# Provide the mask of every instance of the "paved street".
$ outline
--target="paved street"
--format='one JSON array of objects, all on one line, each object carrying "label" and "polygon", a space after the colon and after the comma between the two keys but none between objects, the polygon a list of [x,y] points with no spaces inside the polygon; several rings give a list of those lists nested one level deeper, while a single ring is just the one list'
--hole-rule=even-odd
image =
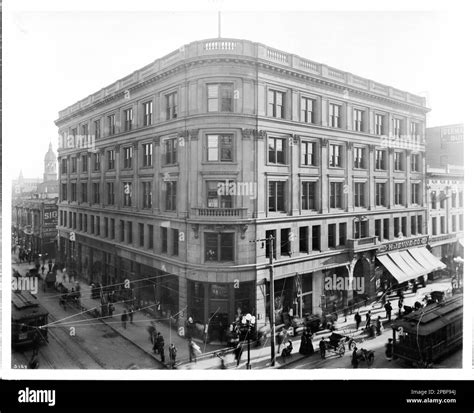
[{"label": "paved street", "polygon": [[[85,315],[66,319],[79,312],[77,308],[68,307],[65,311],[59,304],[59,297],[57,292],[43,293],[40,282],[38,297],[43,305],[50,313],[49,320],[51,324],[48,329],[49,343],[40,347],[39,356],[40,369],[127,369],[131,368],[148,369],[159,369],[164,367],[158,360],[130,342],[107,324]],[[31,348],[24,351],[17,351],[12,354],[12,368],[25,368],[32,353]],[[30,266],[25,264],[20,266],[13,266],[23,272]],[[55,325],[58,320],[63,320]]]}]

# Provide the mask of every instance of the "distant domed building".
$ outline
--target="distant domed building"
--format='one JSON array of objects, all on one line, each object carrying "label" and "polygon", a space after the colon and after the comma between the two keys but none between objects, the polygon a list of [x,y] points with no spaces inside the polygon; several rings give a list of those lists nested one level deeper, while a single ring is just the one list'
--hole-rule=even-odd
[{"label": "distant domed building", "polygon": [[38,185],[38,198],[55,198],[59,196],[59,187],[57,173],[57,158],[50,142],[49,148],[44,158],[44,167],[43,182]]}]

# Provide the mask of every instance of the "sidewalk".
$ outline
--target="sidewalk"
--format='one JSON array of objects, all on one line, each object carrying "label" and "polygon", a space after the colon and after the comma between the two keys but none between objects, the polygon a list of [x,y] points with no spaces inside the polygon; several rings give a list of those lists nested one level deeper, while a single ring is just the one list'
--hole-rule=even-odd
[{"label": "sidewalk", "polygon": [[[277,353],[277,344],[275,347],[276,358],[275,359],[275,366],[271,366],[271,351],[269,338],[262,347],[255,347],[255,343],[251,344],[250,355],[250,359],[251,369],[266,369],[270,368],[277,369],[307,357],[298,353],[301,340],[301,334],[295,337],[289,337],[292,341],[293,349],[291,357],[284,362],[280,354]],[[357,332],[354,317],[355,313],[347,316],[347,321],[344,321],[344,316],[339,314],[338,320],[335,324],[336,332],[344,335],[355,336],[355,338],[365,338],[367,337],[363,331],[365,326],[365,315],[370,309],[372,317],[372,324],[374,324],[379,314],[385,329],[390,328],[391,321],[388,321],[385,310],[381,304],[377,302],[372,302],[366,306],[362,306],[358,311],[362,318],[361,326]],[[416,301],[422,302],[423,297],[432,291],[441,290],[451,291],[451,283],[449,278],[436,281],[426,285],[426,287],[418,289],[416,293],[410,292],[405,292],[404,297],[404,305],[413,306]],[[178,365],[178,369],[217,369],[221,368],[221,360],[216,353],[212,354],[208,354],[197,358],[197,363],[190,363],[188,362]],[[227,369],[247,369],[247,364],[248,350],[247,343],[243,343],[243,353],[238,367],[235,359],[234,354],[231,350],[223,356],[224,363]],[[332,333],[328,330],[321,330],[314,334],[312,340],[316,355],[319,353],[319,342],[322,337],[327,337]],[[392,313],[392,321],[395,320],[398,314],[398,297],[394,296],[389,298],[393,308]]]},{"label": "sidewalk", "polygon": [[[161,362],[160,356],[153,353],[150,337],[147,328],[153,320],[157,329],[164,337],[165,345],[165,360],[164,367],[170,368],[169,349],[169,344],[173,343],[177,349],[176,363],[178,364],[189,360],[188,340],[178,335],[176,330],[172,328],[167,320],[163,321],[154,318],[145,311],[135,310],[133,316],[133,323],[126,321],[126,328],[122,327],[121,317],[122,313],[126,309],[125,305],[119,302],[113,303],[115,310],[112,317],[100,317],[96,319],[110,326],[115,332],[121,335],[130,342],[141,349],[150,356]],[[68,310],[72,314],[97,309],[100,314],[101,306],[100,299],[92,299],[90,286],[83,281],[79,281],[81,292],[81,304],[83,310],[72,307]],[[31,266],[27,263],[17,264],[12,260],[12,266],[24,275]],[[205,347],[206,351],[216,351],[222,348],[222,346],[207,343]],[[74,286],[74,282],[70,282],[63,284],[70,290]],[[66,322],[70,323],[77,319],[73,317],[69,317]],[[200,346],[204,351],[204,345],[195,340]],[[54,291],[58,296],[58,306],[59,304],[59,292]],[[39,288],[44,288],[41,280]],[[79,316],[76,321],[82,320]]]}]

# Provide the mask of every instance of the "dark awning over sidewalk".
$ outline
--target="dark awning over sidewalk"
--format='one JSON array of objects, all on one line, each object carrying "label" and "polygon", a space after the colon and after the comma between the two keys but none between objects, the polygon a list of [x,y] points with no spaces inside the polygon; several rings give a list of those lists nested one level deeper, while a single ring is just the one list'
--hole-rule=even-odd
[{"label": "dark awning over sidewalk", "polygon": [[402,251],[397,251],[377,256],[377,258],[396,280],[400,283],[425,275],[434,271],[446,268],[446,265],[439,260],[424,247],[419,248],[415,248]]}]

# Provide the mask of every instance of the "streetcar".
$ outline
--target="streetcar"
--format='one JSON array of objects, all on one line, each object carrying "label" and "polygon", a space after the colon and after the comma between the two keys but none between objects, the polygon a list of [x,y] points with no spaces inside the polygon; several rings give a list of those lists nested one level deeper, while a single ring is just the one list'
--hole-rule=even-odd
[{"label": "streetcar", "polygon": [[27,291],[12,291],[12,347],[24,346],[34,344],[35,332],[39,334],[41,341],[47,341],[47,334],[48,332],[46,327],[40,328],[48,323],[48,311],[42,306],[37,298],[31,293]]},{"label": "streetcar", "polygon": [[435,302],[404,316],[393,323],[393,356],[406,361],[418,367],[427,367],[462,346],[463,322],[463,294],[457,294],[440,302]]}]

